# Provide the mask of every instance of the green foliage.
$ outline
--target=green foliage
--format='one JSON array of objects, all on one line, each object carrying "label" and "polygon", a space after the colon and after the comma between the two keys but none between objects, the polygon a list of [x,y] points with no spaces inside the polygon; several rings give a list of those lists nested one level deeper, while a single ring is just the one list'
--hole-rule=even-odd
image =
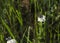
[{"label": "green foliage", "polygon": [[11,31],[9,27],[2,18],[1,21],[2,19],[2,23],[5,27],[11,36],[11,37],[15,38]]},{"label": "green foliage", "polygon": [[[24,1],[20,0],[0,0],[0,43],[6,43],[6,40],[5,39],[10,36],[11,37],[16,39],[18,43],[59,43],[60,41],[60,1],[58,0],[30,0],[30,3],[26,4],[28,2],[23,2],[27,0],[22,0]],[[46,17],[46,21],[43,23],[37,21],[37,19],[39,15],[45,15]]]}]

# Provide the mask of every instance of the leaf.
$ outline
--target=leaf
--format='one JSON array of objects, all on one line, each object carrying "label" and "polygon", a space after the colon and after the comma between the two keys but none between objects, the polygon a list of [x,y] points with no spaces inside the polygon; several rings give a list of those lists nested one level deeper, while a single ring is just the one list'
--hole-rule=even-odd
[{"label": "leaf", "polygon": [[13,39],[14,38],[15,38],[13,34],[10,29],[10,28],[5,22],[2,18],[1,18],[3,26],[5,27]]},{"label": "leaf", "polygon": [[22,12],[18,12],[18,10],[16,10],[17,14],[17,18],[21,26],[23,25],[23,23],[21,13]]}]

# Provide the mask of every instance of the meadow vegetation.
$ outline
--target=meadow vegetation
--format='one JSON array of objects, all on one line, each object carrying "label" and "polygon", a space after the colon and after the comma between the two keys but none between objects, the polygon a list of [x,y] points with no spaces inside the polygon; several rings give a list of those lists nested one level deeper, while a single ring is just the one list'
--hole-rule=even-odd
[{"label": "meadow vegetation", "polygon": [[[60,43],[60,0],[0,0],[0,43],[6,43],[6,41],[7,43],[6,38],[11,37],[12,39],[16,39],[17,41],[17,43]],[[45,17],[46,21],[42,22],[39,22],[38,20],[38,16],[42,16],[40,15],[44,15],[46,18]]]}]

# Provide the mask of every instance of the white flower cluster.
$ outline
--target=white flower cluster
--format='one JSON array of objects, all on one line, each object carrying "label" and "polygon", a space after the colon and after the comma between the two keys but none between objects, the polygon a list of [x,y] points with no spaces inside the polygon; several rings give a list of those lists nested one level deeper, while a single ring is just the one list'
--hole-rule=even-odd
[{"label": "white flower cluster", "polygon": [[46,21],[46,17],[43,15],[41,16],[39,16],[38,19],[39,22],[45,22]]},{"label": "white flower cluster", "polygon": [[16,43],[16,40],[14,39],[10,39],[12,40],[8,40],[7,43]]}]

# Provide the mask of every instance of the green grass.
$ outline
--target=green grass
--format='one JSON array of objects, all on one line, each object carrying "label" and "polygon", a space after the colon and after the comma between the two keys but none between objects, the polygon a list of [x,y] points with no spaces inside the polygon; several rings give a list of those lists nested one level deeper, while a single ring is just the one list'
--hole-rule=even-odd
[{"label": "green grass", "polygon": [[[20,10],[22,9],[21,5],[20,1],[22,0],[16,0],[18,1],[13,0],[15,1],[9,0],[10,1],[6,0],[8,1],[4,0],[1,0],[0,3],[0,43],[6,43],[6,38],[9,37],[13,38],[17,40],[17,43],[59,43],[60,41],[60,31],[59,33],[60,29],[59,31],[60,27],[60,6],[59,5],[60,3],[58,3],[58,0],[53,0],[55,1],[49,0],[45,0],[47,1],[41,0],[30,0],[30,4],[29,2],[30,6],[30,9],[27,9],[30,11],[25,10],[25,8],[23,8],[24,11]],[[46,17],[46,21],[43,23],[37,21],[37,19],[39,15],[45,15]],[[34,12],[31,13],[30,10],[32,10],[31,8],[33,7],[33,10]],[[33,5],[33,6],[30,5],[34,4]],[[29,21],[33,20],[32,21],[32,22]]]}]

